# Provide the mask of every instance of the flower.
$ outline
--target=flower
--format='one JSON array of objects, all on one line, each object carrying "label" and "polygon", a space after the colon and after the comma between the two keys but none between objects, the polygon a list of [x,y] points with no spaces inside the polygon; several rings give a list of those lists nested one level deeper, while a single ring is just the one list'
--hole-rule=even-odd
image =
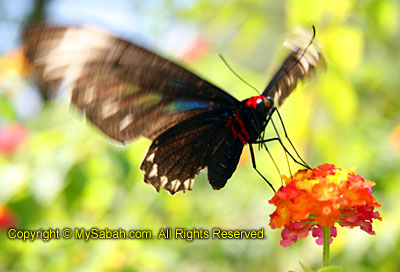
[{"label": "flower", "polygon": [[12,77],[17,75],[22,76],[27,76],[31,73],[32,69],[29,64],[27,59],[25,57],[22,48],[18,48],[18,49],[13,50],[8,53],[0,59],[0,80],[4,78]]},{"label": "flower", "polygon": [[4,230],[9,228],[15,225],[16,223],[16,219],[14,213],[12,213],[10,209],[7,207],[1,204],[0,205],[0,230]]},{"label": "flower", "polygon": [[373,219],[381,220],[380,214],[373,209],[381,206],[372,195],[371,187],[375,185],[374,181],[366,180],[361,176],[354,173],[354,169],[343,169],[337,168],[332,164],[324,164],[312,169],[308,169],[300,170],[290,178],[283,176],[286,186],[281,187],[269,202],[276,206],[276,210],[270,215],[270,225],[272,229],[284,227],[281,234],[282,238],[281,245],[286,247],[297,241],[298,238],[306,238],[311,230],[313,237],[317,237],[316,243],[322,246],[323,242],[322,227],[330,227],[331,231],[330,235],[331,239],[336,236],[336,229],[335,224],[350,228],[359,227],[373,236],[375,233],[372,228],[372,223]]},{"label": "flower", "polygon": [[0,153],[4,153],[9,154],[13,152],[25,139],[27,136],[27,131],[25,127],[19,124],[8,124],[1,128],[0,129]]},{"label": "flower", "polygon": [[210,49],[211,45],[209,41],[206,37],[202,36],[198,36],[193,39],[184,53],[182,57],[182,59],[188,62],[194,62],[198,60],[204,56]]},{"label": "flower", "polygon": [[391,134],[391,138],[390,142],[392,147],[395,152],[400,153],[400,125],[397,125],[393,130]]}]

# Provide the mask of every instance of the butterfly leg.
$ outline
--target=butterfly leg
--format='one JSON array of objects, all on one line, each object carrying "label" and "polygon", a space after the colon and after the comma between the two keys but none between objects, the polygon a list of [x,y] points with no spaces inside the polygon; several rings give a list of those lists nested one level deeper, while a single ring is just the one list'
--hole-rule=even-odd
[{"label": "butterfly leg", "polygon": [[[294,161],[300,165],[301,165],[306,168],[311,169],[311,167],[303,160],[299,154],[288,136],[287,132],[285,127],[281,116],[277,108],[275,107],[274,106],[268,116],[266,123],[267,124],[271,121],[273,125],[275,131],[278,136],[280,143],[284,149]],[[277,112],[278,116],[282,126],[285,136],[289,142],[291,146],[295,152],[297,156],[301,161],[303,163],[299,163],[287,150],[280,139],[279,133],[278,132],[272,120],[272,117],[275,112]],[[258,141],[260,142],[255,142],[261,144],[262,141]]]},{"label": "butterfly leg", "polygon": [[283,144],[280,138],[279,137],[273,138],[272,138],[260,141],[255,141],[251,143],[259,144],[263,144],[265,148],[267,148],[265,144],[265,143],[273,141],[279,141],[279,142],[287,154],[292,158],[294,162],[306,168],[311,169],[308,165],[302,163],[295,159],[293,156],[286,148]]},{"label": "butterfly leg", "polygon": [[[286,138],[295,152],[297,156],[306,167],[306,168],[311,169],[311,168],[301,157],[296,149],[288,136],[286,129],[284,125],[283,121],[279,112],[276,108],[274,108],[278,115],[280,121]],[[279,133],[277,131],[274,125],[274,128],[277,134]]]},{"label": "butterfly leg", "polygon": [[253,144],[249,144],[250,153],[251,155],[252,165],[256,172],[264,179],[274,192],[274,193],[276,192],[274,188],[270,182],[259,172],[256,166],[255,156],[254,151],[252,145]]}]

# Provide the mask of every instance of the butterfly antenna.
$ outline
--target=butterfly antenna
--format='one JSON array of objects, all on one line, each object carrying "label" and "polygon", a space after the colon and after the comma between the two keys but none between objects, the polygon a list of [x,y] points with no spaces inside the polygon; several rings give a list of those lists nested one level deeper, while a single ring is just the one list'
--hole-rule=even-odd
[{"label": "butterfly antenna", "polygon": [[316,35],[316,30],[314,25],[312,25],[313,33],[312,37],[310,41],[300,56],[297,60],[292,66],[287,69],[286,70],[285,68],[286,72],[282,74],[276,74],[277,78],[274,77],[270,82],[266,88],[264,92],[264,93],[268,93],[275,85],[278,82],[292,70],[295,66],[299,64],[299,63],[306,53],[309,48],[313,43],[315,39]]},{"label": "butterfly antenna", "polygon": [[306,47],[303,51],[296,63],[296,64],[293,65],[290,69],[290,70],[293,69],[294,66],[297,65],[304,56],[308,49],[312,44],[315,40],[316,34],[316,30],[314,25],[312,25],[313,33],[312,37],[310,41]]},{"label": "butterfly antenna", "polygon": [[[291,71],[300,61],[304,56],[309,48],[313,43],[315,39],[316,35],[316,30],[314,25],[312,25],[313,33],[312,37],[310,41],[296,62],[296,63],[291,66],[287,71],[287,73]],[[276,81],[278,81],[285,75],[283,75]]]},{"label": "butterfly antenna", "polygon": [[260,95],[260,93],[256,88],[246,81],[238,74],[235,72],[227,62],[221,53],[220,55],[219,53],[219,56],[224,63],[233,74],[237,77],[244,83],[250,87],[254,90]]}]

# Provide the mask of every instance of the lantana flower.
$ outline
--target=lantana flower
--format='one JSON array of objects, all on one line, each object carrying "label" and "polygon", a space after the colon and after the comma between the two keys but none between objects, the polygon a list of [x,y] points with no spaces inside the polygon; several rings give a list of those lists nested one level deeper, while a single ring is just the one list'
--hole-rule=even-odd
[{"label": "lantana flower", "polygon": [[323,228],[328,226],[330,233],[330,243],[336,235],[336,224],[341,226],[350,228],[359,227],[369,234],[374,235],[375,233],[372,228],[373,219],[382,220],[379,213],[374,209],[381,206],[375,199],[372,193],[371,187],[375,185],[374,181],[366,180],[361,176],[355,174],[353,169],[343,169],[337,168],[332,164],[324,164],[312,169],[299,170],[292,178],[283,177],[286,185],[280,188],[269,202],[276,206],[276,210],[270,215],[270,221],[269,225],[273,229],[284,227],[281,234],[282,238],[280,244],[285,247],[289,246],[300,238],[306,238],[311,230],[313,237],[317,237],[316,243],[322,245],[324,241]]}]

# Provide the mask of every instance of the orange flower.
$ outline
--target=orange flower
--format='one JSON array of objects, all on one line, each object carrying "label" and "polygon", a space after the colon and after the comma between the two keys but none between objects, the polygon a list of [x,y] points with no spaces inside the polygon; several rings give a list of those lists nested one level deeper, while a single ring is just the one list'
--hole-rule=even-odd
[{"label": "orange flower", "polygon": [[371,187],[375,185],[373,181],[366,180],[361,176],[355,174],[353,169],[343,169],[337,168],[332,164],[323,164],[311,170],[301,170],[294,174],[292,178],[283,177],[287,185],[280,188],[268,203],[276,205],[276,211],[270,215],[271,220],[269,224],[273,229],[283,227],[281,246],[289,246],[299,238],[304,238],[308,236],[309,231],[312,231],[314,237],[318,237],[317,244],[322,244],[323,240],[321,236],[322,227],[331,227],[331,237],[336,237],[336,232],[335,223],[344,226],[352,228],[358,226],[363,230],[370,234],[374,234],[372,227],[372,223],[373,219],[381,220],[380,214],[373,208],[381,206],[372,195]]},{"label": "orange flower", "polygon": [[0,59],[0,79],[16,75],[22,76],[26,76],[29,75],[32,69],[29,64],[23,53],[23,52],[22,48],[18,48],[8,53],[1,58]]},{"label": "orange flower", "polygon": [[391,143],[392,148],[398,153],[400,153],[400,125],[397,125],[392,132],[391,139],[390,143]]}]

